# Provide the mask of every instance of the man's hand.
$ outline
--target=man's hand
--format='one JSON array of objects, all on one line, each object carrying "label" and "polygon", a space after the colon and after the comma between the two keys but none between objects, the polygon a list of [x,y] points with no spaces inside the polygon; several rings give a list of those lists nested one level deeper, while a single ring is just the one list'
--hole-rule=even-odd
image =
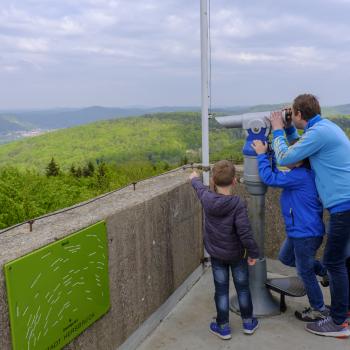
[{"label": "man's hand", "polygon": [[192,180],[194,178],[199,177],[199,174],[195,171],[194,171],[190,174],[189,179]]},{"label": "man's hand", "polygon": [[258,155],[261,154],[263,154],[267,152],[268,146],[266,142],[264,144],[262,141],[258,140],[254,140],[251,146]]},{"label": "man's hand", "polygon": [[284,124],[282,118],[282,112],[280,111],[273,111],[275,112],[271,112],[270,118],[271,124],[273,130],[284,129]]},{"label": "man's hand", "polygon": [[256,259],[255,259],[248,257],[247,261],[249,266],[254,266],[256,263]]}]

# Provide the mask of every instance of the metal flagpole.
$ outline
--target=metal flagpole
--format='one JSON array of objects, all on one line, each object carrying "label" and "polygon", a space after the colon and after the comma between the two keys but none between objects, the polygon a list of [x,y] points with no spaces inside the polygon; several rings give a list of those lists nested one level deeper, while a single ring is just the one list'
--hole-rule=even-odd
[{"label": "metal flagpole", "polygon": [[207,0],[201,0],[200,7],[200,21],[201,43],[201,94],[202,132],[202,153],[203,175],[203,183],[208,186],[209,184],[209,172],[207,167],[209,167],[209,133],[208,110],[208,44],[208,11]]},{"label": "metal flagpole", "polygon": [[[208,109],[208,41],[208,9],[207,0],[201,0],[200,7],[200,22],[201,44],[201,103],[202,125],[202,154],[203,176],[203,184],[209,186],[209,132]],[[210,256],[204,247],[204,259],[208,260]]]}]

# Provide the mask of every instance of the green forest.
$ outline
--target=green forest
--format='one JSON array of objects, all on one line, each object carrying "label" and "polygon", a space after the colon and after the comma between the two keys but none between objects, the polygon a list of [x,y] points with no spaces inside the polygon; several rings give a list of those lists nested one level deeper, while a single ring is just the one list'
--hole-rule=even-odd
[{"label": "green forest", "polygon": [[[48,133],[40,136],[25,139],[0,146],[0,229],[70,206],[142,179],[159,174],[187,163],[200,161],[201,151],[201,118],[199,113],[161,113],[118,120],[108,120]],[[211,159],[231,158],[236,162],[242,162],[241,148],[243,144],[242,132],[238,130],[226,130],[219,125],[212,119],[209,124],[211,128],[210,137]]]},{"label": "green forest", "polygon": [[[175,113],[161,113],[123,119],[102,121],[52,132],[39,136],[25,139],[0,146],[0,229],[67,207],[148,177],[162,173],[178,166],[193,162],[200,162],[201,154],[201,118],[198,112],[177,112]],[[237,129],[224,129],[214,119],[210,119],[210,158],[211,162],[221,159],[230,159],[240,164],[243,160],[241,150],[244,142],[242,131]],[[337,116],[334,120],[350,134],[350,118],[346,116]]]},{"label": "green forest", "polygon": [[[150,161],[153,165],[160,161],[165,161],[173,165],[179,163],[184,156],[188,157],[190,161],[198,161],[201,147],[201,120],[199,113],[164,113],[130,118],[119,120],[109,120],[52,132],[36,137],[28,138],[0,146],[0,166],[11,165],[23,170],[34,169],[43,173],[46,166],[53,156],[63,170],[68,170],[73,165],[78,166],[90,161],[97,163],[102,161],[119,165],[132,161]],[[228,152],[235,156],[235,151],[239,151],[241,144],[237,147],[233,147],[237,139],[241,138],[242,134],[239,130],[230,130],[222,128],[216,121],[211,120],[210,148],[213,156],[217,157]]]}]

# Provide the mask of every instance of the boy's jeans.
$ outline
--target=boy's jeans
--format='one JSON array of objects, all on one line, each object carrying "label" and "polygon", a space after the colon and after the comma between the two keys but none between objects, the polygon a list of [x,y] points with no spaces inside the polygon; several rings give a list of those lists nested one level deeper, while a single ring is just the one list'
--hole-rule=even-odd
[{"label": "boy's jeans", "polygon": [[324,307],[323,295],[317,280],[316,275],[323,276],[327,273],[326,269],[319,261],[315,260],[315,256],[318,249],[322,243],[323,237],[292,238],[288,237],[283,243],[279,253],[279,260],[284,264],[288,266],[296,267],[299,276],[302,280],[311,306],[314,309],[319,310]]},{"label": "boy's jeans", "polygon": [[216,322],[220,325],[227,324],[229,321],[229,269],[231,268],[232,275],[238,298],[240,308],[241,316],[244,319],[252,318],[253,308],[249,286],[249,276],[247,260],[243,259],[235,262],[227,262],[212,257],[211,260],[215,289],[215,301],[217,312]]},{"label": "boy's jeans", "polygon": [[331,315],[335,323],[340,324],[344,322],[347,317],[346,315],[349,308],[349,284],[348,271],[346,264],[347,251],[350,237],[350,211],[335,213],[330,215],[330,223],[328,238],[324,254],[324,263],[328,270],[330,282],[331,302]]}]

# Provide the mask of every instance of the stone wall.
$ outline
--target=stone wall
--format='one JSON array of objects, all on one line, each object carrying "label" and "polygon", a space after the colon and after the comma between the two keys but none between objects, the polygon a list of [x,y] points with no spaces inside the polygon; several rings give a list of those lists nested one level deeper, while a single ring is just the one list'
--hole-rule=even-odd
[{"label": "stone wall", "polygon": [[[280,208],[279,200],[281,192],[281,190],[274,188],[268,188],[265,198],[265,256],[272,258],[277,258],[279,248],[285,238],[285,234],[284,223]],[[239,183],[236,187],[236,193],[241,196],[245,198],[248,207],[250,198],[246,190],[244,185]]]},{"label": "stone wall", "polygon": [[202,214],[200,205],[187,180],[188,175],[182,171],[162,176],[136,184],[135,192],[132,186],[82,207],[35,222],[33,226],[33,232],[29,232],[29,225],[25,225],[12,231],[0,234],[0,264],[1,268],[0,279],[0,350],[11,350],[11,345],[6,292],[3,271],[3,264],[24,255],[101,220],[106,220],[109,243],[109,266],[111,305],[110,311],[72,342],[66,349],[103,350],[115,350],[154,312],[164,303],[167,299],[200,264],[203,255],[202,240]]}]

